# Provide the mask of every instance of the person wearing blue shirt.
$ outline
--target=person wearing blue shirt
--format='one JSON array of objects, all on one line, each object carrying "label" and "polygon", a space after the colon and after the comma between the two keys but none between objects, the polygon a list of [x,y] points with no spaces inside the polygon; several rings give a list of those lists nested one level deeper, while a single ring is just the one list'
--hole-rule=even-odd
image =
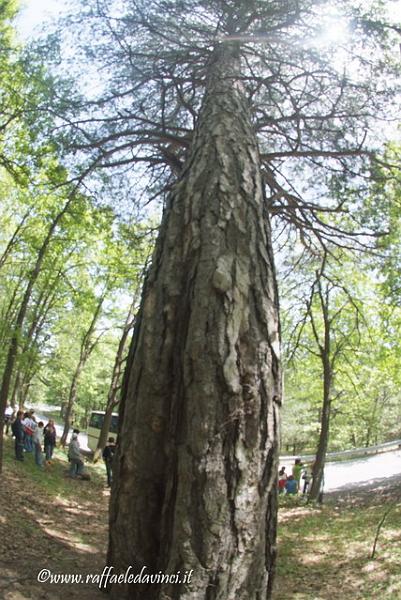
[{"label": "person wearing blue shirt", "polygon": [[287,480],[286,484],[285,485],[286,493],[295,495],[298,491],[298,485],[297,481],[294,477],[293,475],[290,475]]}]

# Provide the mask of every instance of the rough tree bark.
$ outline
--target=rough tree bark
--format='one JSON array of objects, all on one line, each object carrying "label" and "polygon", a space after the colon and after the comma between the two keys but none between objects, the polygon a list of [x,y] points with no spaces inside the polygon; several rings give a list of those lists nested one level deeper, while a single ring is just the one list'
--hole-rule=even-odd
[{"label": "rough tree bark", "polygon": [[209,67],[209,79],[191,153],[181,178],[171,193],[147,281],[130,351],[121,402],[119,442],[111,504],[108,563],[121,573],[131,566],[138,572],[146,565],[148,573],[193,570],[192,584],[114,585],[110,590],[112,599],[264,600],[271,595],[276,549],[276,484],[280,387],[278,303],[269,227],[260,173],[258,149],[247,106],[237,79],[238,68],[235,45],[221,45],[216,49]]}]

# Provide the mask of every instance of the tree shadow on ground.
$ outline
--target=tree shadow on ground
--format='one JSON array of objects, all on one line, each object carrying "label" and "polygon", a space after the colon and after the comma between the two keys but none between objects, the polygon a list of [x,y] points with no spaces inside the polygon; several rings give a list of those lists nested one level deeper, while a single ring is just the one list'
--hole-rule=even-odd
[{"label": "tree shadow on ground", "polygon": [[5,600],[64,600],[66,596],[73,600],[91,600],[104,599],[104,595],[95,584],[77,583],[54,584],[37,580],[39,572],[45,569],[52,573],[77,574],[101,573],[105,563],[105,551],[107,543],[108,500],[109,492],[105,489],[102,478],[94,470],[91,482],[66,479],[65,474],[69,463],[58,457],[48,469],[42,471],[34,464],[33,457],[26,455],[24,463],[18,463],[12,459],[12,443],[6,442],[6,457],[0,491],[0,534],[2,541],[0,556],[0,597]]},{"label": "tree shadow on ground", "polygon": [[348,485],[343,486],[325,494],[325,503],[329,505],[342,504],[350,506],[359,506],[382,505],[392,502],[396,502],[401,499],[401,474],[388,477],[377,478],[364,482],[352,487]]},{"label": "tree shadow on ground", "polygon": [[[331,600],[336,597],[346,600],[378,598],[392,600],[401,597],[401,582],[399,576],[399,565],[401,558],[401,501],[393,498],[395,508],[390,514],[380,534],[377,557],[374,561],[370,559],[373,543],[378,524],[387,506],[387,499],[370,491],[370,503],[365,502],[357,505],[352,502],[339,504],[340,496],[327,505],[319,508],[308,506],[283,507],[279,512],[278,572],[274,600]],[[380,486],[372,489],[381,490]]]}]

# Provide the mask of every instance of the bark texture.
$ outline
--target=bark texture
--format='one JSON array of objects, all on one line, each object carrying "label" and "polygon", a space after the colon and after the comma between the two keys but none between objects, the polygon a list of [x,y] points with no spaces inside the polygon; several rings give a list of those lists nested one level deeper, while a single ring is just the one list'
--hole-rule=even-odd
[{"label": "bark texture", "polygon": [[278,406],[272,398],[281,394],[278,305],[268,219],[264,205],[258,149],[247,106],[237,80],[235,49],[219,47],[209,68],[209,80],[190,157],[182,177],[171,194],[142,299],[142,305],[134,333],[123,389],[115,484],[112,490],[108,563],[121,572],[131,565],[136,573],[145,565],[148,572],[173,572],[194,569],[191,584],[115,585],[110,589],[112,599],[264,600],[270,596],[276,549],[276,491],[277,449],[279,437]]}]

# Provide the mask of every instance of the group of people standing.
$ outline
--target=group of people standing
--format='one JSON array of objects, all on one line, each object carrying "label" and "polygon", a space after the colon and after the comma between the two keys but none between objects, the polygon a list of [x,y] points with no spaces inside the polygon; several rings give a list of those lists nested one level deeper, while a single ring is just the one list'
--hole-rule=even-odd
[{"label": "group of people standing", "polygon": [[51,418],[45,426],[42,420],[37,422],[33,410],[25,412],[19,410],[11,426],[13,435],[15,439],[15,458],[20,461],[24,461],[24,453],[33,453],[35,459],[35,463],[42,469],[45,461],[50,465],[53,455],[54,449],[56,445],[56,430],[54,422]]},{"label": "group of people standing", "polygon": [[285,466],[281,467],[278,476],[278,487],[279,493],[284,493],[292,495],[295,495],[299,493],[307,494],[312,477],[312,466],[301,462],[301,459],[297,458],[294,463],[291,474],[287,475]]},{"label": "group of people standing", "polygon": [[[57,437],[54,420],[50,419],[46,425],[41,421],[37,422],[33,409],[25,412],[21,411],[17,412],[16,417],[11,426],[12,433],[15,439],[15,458],[19,461],[24,461],[24,454],[29,453],[33,454],[37,466],[43,469],[45,464],[51,464],[52,459]],[[89,477],[84,471],[84,461],[82,456],[78,437],[80,432],[78,429],[74,429],[69,443],[68,452],[69,467],[68,476],[72,478],[89,479]],[[103,451],[103,458],[106,468],[108,486],[111,486],[113,471],[113,462],[116,446],[113,438],[109,438],[106,446]]]}]

